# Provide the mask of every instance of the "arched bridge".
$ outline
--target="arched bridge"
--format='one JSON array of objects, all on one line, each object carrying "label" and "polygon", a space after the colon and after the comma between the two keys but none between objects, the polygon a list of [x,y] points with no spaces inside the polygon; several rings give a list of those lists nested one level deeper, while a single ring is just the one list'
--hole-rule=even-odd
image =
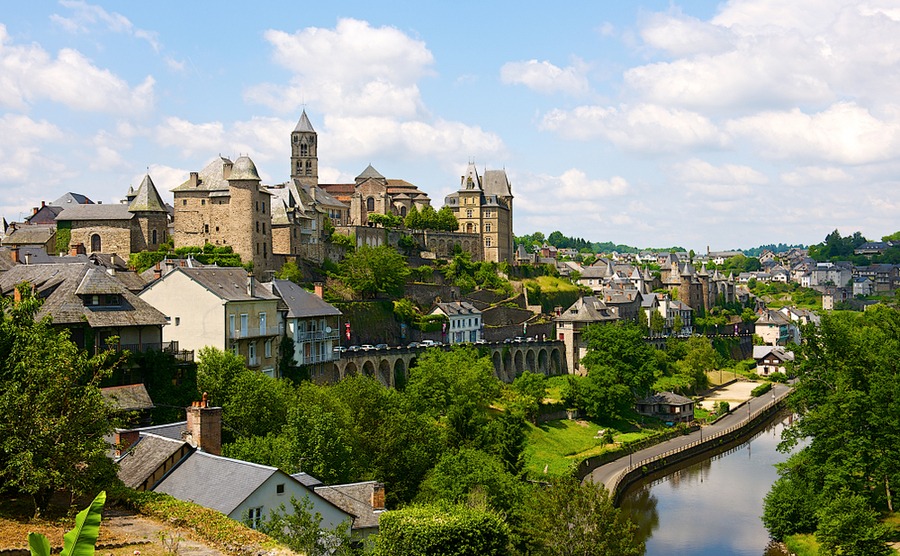
[{"label": "arched bridge", "polygon": [[[505,382],[511,382],[525,370],[546,375],[558,375],[567,373],[563,341],[550,341],[477,344],[478,350],[492,359],[496,377]],[[331,362],[333,368],[326,370],[324,379],[329,382],[336,382],[349,375],[362,374],[374,377],[386,386],[394,387],[401,380],[408,376],[409,369],[415,365],[418,357],[427,349],[440,349],[449,350],[452,346],[444,344],[439,346],[410,348],[398,347],[364,351],[342,353],[340,358]]]}]

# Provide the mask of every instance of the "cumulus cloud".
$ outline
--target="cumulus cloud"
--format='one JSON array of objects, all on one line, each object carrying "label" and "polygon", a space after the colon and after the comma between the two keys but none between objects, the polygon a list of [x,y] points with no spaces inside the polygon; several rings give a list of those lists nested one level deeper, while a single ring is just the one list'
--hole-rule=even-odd
[{"label": "cumulus cloud", "polygon": [[4,25],[0,24],[0,105],[21,110],[42,99],[54,101],[76,110],[127,114],[145,112],[152,107],[154,100],[154,80],[150,75],[139,85],[131,88],[127,82],[110,71],[96,66],[79,52],[72,49],[62,49],[55,59],[38,45],[19,46],[12,43]]},{"label": "cumulus cloud", "polygon": [[96,25],[101,25],[111,32],[126,34],[145,41],[157,52],[161,49],[158,40],[158,33],[138,28],[126,17],[116,12],[109,12],[99,6],[79,0],[61,0],[60,5],[73,11],[71,16],[67,17],[57,14],[51,14],[51,20],[64,29],[70,32],[87,33]]},{"label": "cumulus cloud", "polygon": [[588,92],[589,88],[586,76],[587,66],[582,60],[576,60],[572,66],[561,68],[547,61],[540,61],[533,59],[528,61],[508,62],[501,67],[500,73],[501,81],[507,84],[520,84],[543,94],[550,94],[558,92],[574,95],[582,95]]},{"label": "cumulus cloud", "polygon": [[757,145],[764,156],[779,159],[798,158],[808,160],[822,160],[833,163],[846,164],[864,164],[882,161],[900,156],[900,114],[895,110],[880,118],[873,115],[868,109],[849,102],[836,104],[821,112],[807,115],[798,109],[782,112],[764,112],[728,122],[727,127],[731,133],[744,137]]},{"label": "cumulus cloud", "polygon": [[647,45],[665,52],[673,56],[684,56],[702,53],[707,54],[726,51],[733,45],[734,39],[731,32],[724,27],[679,13],[651,13],[645,16],[641,26],[640,33],[642,39]]},{"label": "cumulus cloud", "polygon": [[710,119],[696,112],[650,104],[639,104],[634,106],[624,105],[617,107],[591,106],[580,106],[570,111],[552,110],[544,116],[541,125],[542,129],[556,132],[564,137],[583,140],[597,138],[603,138],[624,149],[657,152],[669,152],[698,147],[721,147],[727,143],[727,138]]},{"label": "cumulus cloud", "polygon": [[[694,158],[682,163],[675,164],[672,169],[672,177],[678,182],[686,186],[689,191],[711,197],[726,198],[734,198],[739,195],[749,195],[756,186],[768,183],[768,177],[748,166],[731,164],[715,166],[705,161]],[[724,210],[729,202],[722,199],[716,199],[717,209]]]},{"label": "cumulus cloud", "polygon": [[824,185],[840,183],[849,183],[853,178],[848,172],[841,168],[837,167],[828,167],[809,166],[798,168],[792,171],[782,173],[779,177],[782,183],[796,187],[802,187],[814,185]]},{"label": "cumulus cloud", "polygon": [[32,181],[36,173],[59,169],[63,166],[46,154],[46,146],[64,138],[64,133],[56,126],[44,120],[36,121],[24,115],[14,114],[4,114],[0,119],[0,184],[16,184]]}]

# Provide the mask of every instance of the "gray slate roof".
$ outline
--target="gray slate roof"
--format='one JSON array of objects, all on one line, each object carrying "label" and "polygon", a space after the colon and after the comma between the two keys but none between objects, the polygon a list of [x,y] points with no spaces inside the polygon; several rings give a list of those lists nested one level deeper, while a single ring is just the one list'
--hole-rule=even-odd
[{"label": "gray slate roof", "polygon": [[304,472],[298,472],[290,476],[305,486],[310,488],[319,486],[323,485],[322,481]]},{"label": "gray slate roof", "polygon": [[266,287],[274,294],[281,298],[288,308],[287,318],[301,318],[335,316],[341,316],[342,312],[316,295],[309,292],[300,286],[288,280],[274,280],[269,283],[261,284],[261,287]]},{"label": "gray slate roof", "polygon": [[186,443],[179,440],[175,440],[151,434],[141,434],[138,441],[127,450],[118,460],[119,467],[118,476],[128,487],[135,488],[142,484],[170,457],[181,449]]},{"label": "gray slate roof", "polygon": [[383,175],[378,172],[370,163],[365,170],[358,176],[357,175],[356,180],[376,179],[380,179],[382,180],[386,179]]},{"label": "gray slate roof", "polygon": [[56,226],[38,225],[25,225],[16,229],[10,234],[3,238],[3,245],[42,245],[47,243],[56,231]]},{"label": "gray slate roof", "polygon": [[197,188],[191,186],[190,179],[171,190],[174,191],[193,191],[197,190],[212,191],[223,191],[227,192],[229,188],[228,182],[224,177],[224,167],[227,165],[233,165],[232,161],[227,158],[219,156],[213,160],[198,172],[199,183]]},{"label": "gray slate roof", "polygon": [[597,322],[604,322],[617,320],[617,314],[608,307],[605,303],[595,296],[584,296],[560,315],[556,320],[561,321],[586,322],[590,323]]},{"label": "gray slate roof", "polygon": [[273,475],[279,472],[277,468],[213,455],[200,451],[196,451],[163,479],[154,490],[166,493],[180,500],[188,500],[205,507],[213,509],[227,515],[232,512],[267,480]]},{"label": "gray slate roof", "polygon": [[129,206],[125,204],[75,204],[77,205],[67,206],[56,218],[56,222],[65,221],[108,220],[131,220],[135,214],[129,211]]},{"label": "gray slate roof", "polygon": [[101,393],[105,401],[119,411],[134,411],[148,409],[152,409],[154,405],[143,383],[127,385],[102,388]]},{"label": "gray slate roof", "polygon": [[505,170],[485,170],[483,177],[483,187],[486,195],[496,196],[501,198],[512,197],[511,189],[506,172]]},{"label": "gray slate roof", "polygon": [[354,516],[352,527],[354,529],[378,527],[379,518],[382,511],[373,509],[372,502],[373,490],[377,483],[372,481],[357,483],[315,487],[315,493],[326,499],[339,508]]},{"label": "gray slate roof", "polygon": [[447,316],[450,317],[461,315],[480,315],[482,312],[469,302],[463,301],[456,301],[452,302],[437,303],[435,309],[439,310]]},{"label": "gray slate roof", "polygon": [[787,351],[781,346],[764,346],[753,346],[753,352],[752,354],[753,358],[757,360],[765,357],[771,354],[783,361],[794,361],[794,353],[791,351]]},{"label": "gray slate roof", "polygon": [[[39,319],[50,314],[55,324],[74,324],[86,321],[93,328],[128,326],[164,325],[167,321],[162,313],[135,295],[113,276],[91,263],[18,265],[0,275],[0,291],[4,295],[11,295],[16,285],[22,282],[33,284],[44,303],[35,316]],[[85,305],[75,292],[83,284],[85,292],[115,293],[121,296],[121,305],[113,307],[105,306],[94,307]]]},{"label": "gray slate roof", "polygon": [[159,194],[148,173],[144,178],[129,206],[129,211],[134,212],[140,211],[145,212],[167,212],[166,206]]},{"label": "gray slate roof", "polygon": [[247,156],[240,156],[234,163],[230,174],[227,180],[247,180],[258,181],[261,179],[259,175],[256,167],[252,160]]},{"label": "gray slate roof", "polygon": [[315,132],[307,115],[304,109],[298,122],[293,132]]},{"label": "gray slate roof", "polygon": [[94,204],[87,196],[80,194],[71,192],[67,192],[59,198],[48,204],[55,206],[63,207],[64,208],[76,204]]},{"label": "gray slate roof", "polygon": [[685,405],[694,402],[690,399],[672,392],[660,392],[647,397],[639,401],[638,403],[645,404],[657,404],[680,405]]},{"label": "gray slate roof", "polygon": [[192,280],[226,301],[244,301],[258,299],[279,299],[271,291],[257,283],[255,284],[252,296],[248,294],[248,273],[241,267],[214,267],[192,268],[177,267],[173,272],[182,272]]}]

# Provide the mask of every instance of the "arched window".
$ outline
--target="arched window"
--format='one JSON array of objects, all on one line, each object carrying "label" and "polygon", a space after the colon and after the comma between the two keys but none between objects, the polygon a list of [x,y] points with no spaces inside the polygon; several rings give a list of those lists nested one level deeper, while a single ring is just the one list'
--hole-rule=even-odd
[{"label": "arched window", "polygon": [[400,216],[405,217],[406,217],[407,213],[407,209],[405,206],[401,206],[400,209]]},{"label": "arched window", "polygon": [[375,208],[375,201],[373,197],[368,197],[366,201],[366,210],[369,212],[374,212]]},{"label": "arched window", "polygon": [[151,241],[153,245],[157,244],[157,229],[156,231],[155,229],[151,231]]},{"label": "arched window", "polygon": [[466,226],[466,233],[473,233],[473,225],[472,223],[468,223]]},{"label": "arched window", "polygon": [[91,252],[101,252],[101,239],[99,234],[93,234],[91,237]]},{"label": "arched window", "polygon": [[312,169],[312,163],[311,161],[307,161],[306,164],[306,175],[310,175],[311,176],[313,174]]},{"label": "arched window", "polygon": [[304,144],[300,144],[300,155],[303,156],[308,156],[308,145]]}]

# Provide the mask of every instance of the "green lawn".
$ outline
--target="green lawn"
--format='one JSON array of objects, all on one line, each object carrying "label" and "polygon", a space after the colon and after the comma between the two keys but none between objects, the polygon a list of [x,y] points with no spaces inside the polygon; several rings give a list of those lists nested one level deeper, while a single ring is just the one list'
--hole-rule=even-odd
[{"label": "green lawn", "polygon": [[[556,476],[570,473],[581,460],[617,448],[619,443],[643,439],[656,433],[657,427],[640,428],[630,421],[621,421],[608,425],[582,420],[562,420],[545,423],[539,426],[528,425],[527,445],[525,449],[526,470],[530,477],[539,478],[545,476],[544,471],[546,467],[547,475]],[[602,440],[596,437],[598,432],[611,426],[614,431],[612,445],[604,445]]]}]

